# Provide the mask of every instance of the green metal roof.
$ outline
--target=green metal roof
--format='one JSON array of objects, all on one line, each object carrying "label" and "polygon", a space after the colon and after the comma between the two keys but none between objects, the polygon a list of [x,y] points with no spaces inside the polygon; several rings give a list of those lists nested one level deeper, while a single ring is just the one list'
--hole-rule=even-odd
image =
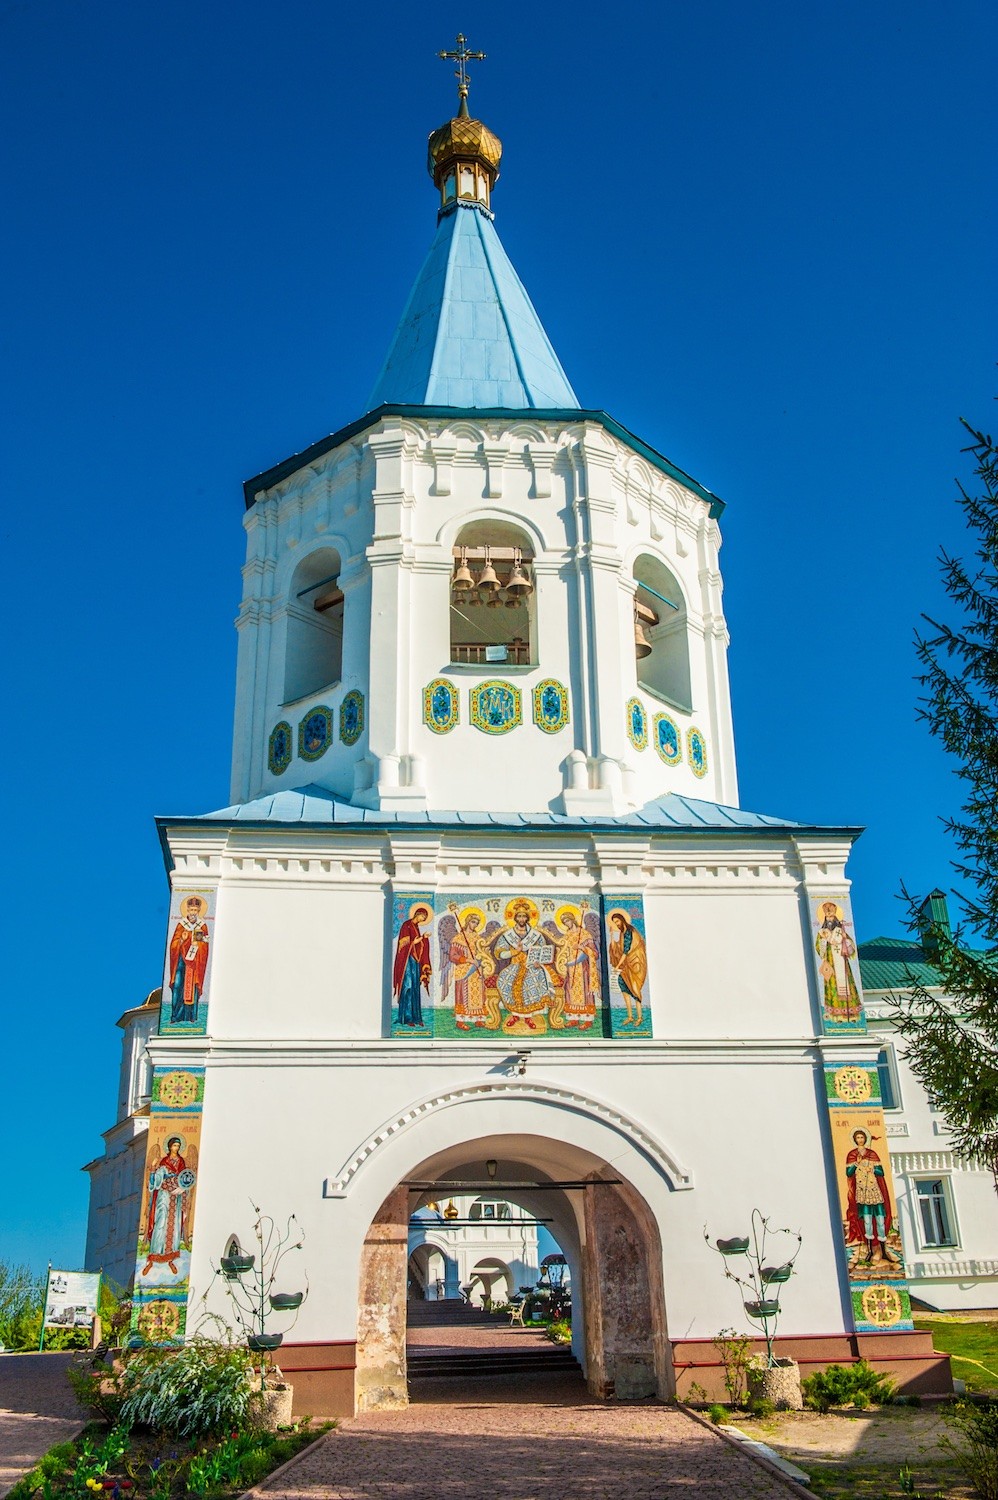
[{"label": "green metal roof", "polygon": [[902,990],[910,988],[913,980],[928,988],[940,988],[942,982],[937,970],[927,960],[922,946],[911,938],[878,937],[858,946],[862,984],[865,990]]}]

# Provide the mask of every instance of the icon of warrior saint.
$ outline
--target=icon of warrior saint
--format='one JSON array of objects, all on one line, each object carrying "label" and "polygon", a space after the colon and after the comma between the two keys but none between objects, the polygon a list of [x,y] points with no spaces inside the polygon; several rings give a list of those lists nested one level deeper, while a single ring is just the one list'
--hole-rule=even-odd
[{"label": "icon of warrior saint", "polygon": [[875,1254],[878,1264],[894,1266],[898,1264],[888,1250],[887,1242],[893,1221],[888,1185],[880,1157],[870,1144],[870,1137],[864,1129],[853,1131],[853,1147],[846,1156],[845,1171],[848,1182],[847,1197],[847,1244],[867,1247],[865,1257],[860,1252],[852,1263],[851,1269],[874,1262]]}]

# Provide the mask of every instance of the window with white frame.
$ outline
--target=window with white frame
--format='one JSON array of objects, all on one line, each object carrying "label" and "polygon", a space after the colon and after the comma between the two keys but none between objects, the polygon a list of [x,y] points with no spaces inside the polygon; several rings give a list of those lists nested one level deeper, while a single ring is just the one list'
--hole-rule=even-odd
[{"label": "window with white frame", "polygon": [[884,1110],[896,1110],[902,1108],[894,1048],[889,1044],[881,1048],[878,1054],[877,1067],[882,1103]]},{"label": "window with white frame", "polygon": [[950,1183],[947,1177],[916,1179],[914,1184],[920,1232],[924,1248],[951,1247],[957,1244]]}]

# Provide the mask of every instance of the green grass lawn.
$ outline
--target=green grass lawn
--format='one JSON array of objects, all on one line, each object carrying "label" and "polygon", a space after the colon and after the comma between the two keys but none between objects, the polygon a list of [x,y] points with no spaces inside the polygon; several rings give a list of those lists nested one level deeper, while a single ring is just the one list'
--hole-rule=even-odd
[{"label": "green grass lawn", "polygon": [[998,1321],[963,1321],[952,1315],[948,1317],[916,1314],[914,1320],[916,1329],[932,1332],[935,1350],[951,1355],[953,1375],[965,1381],[968,1391],[998,1391]]}]

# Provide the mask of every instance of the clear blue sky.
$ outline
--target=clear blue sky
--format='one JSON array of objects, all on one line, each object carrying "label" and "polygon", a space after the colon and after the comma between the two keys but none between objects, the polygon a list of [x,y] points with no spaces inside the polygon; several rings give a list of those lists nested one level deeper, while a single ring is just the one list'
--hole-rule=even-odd
[{"label": "clear blue sky", "polygon": [[10,0],[2,9],[4,385],[3,487],[9,645],[4,1048],[8,1129],[0,1258],[80,1263],[86,1211],[85,1163],[114,1119],[119,1014],[159,982],[168,895],[152,817],[226,804],[242,538],[241,481],[359,415],[435,224],[435,194],[425,172],[425,137],[452,109],[450,68],[433,56],[462,28],[490,57],[478,70],[471,103],[505,141],[496,224],[585,406],[603,407],[726,499],[723,560],[743,805],[807,820],[867,825],[851,865],[860,936],[898,929],[897,885],[947,883],[949,850],[937,819],[955,804],[955,778],[915,717],[911,639],[920,609],[941,607],[935,553],[963,545],[953,479],[966,469],[957,417],[993,424],[995,383],[995,15],[992,3],[629,3],[345,6],[308,0],[157,5]]}]

